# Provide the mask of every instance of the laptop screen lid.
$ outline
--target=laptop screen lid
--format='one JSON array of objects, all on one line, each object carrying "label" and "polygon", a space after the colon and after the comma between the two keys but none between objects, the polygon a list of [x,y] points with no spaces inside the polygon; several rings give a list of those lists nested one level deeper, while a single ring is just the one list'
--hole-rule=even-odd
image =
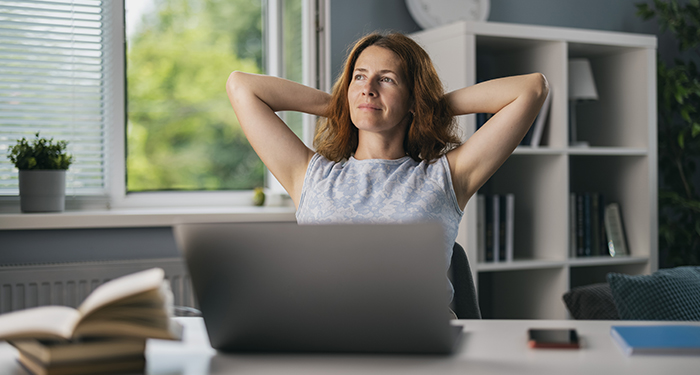
[{"label": "laptop screen lid", "polygon": [[438,223],[363,225],[298,225],[292,222],[282,223],[259,222],[253,223],[183,224],[174,226],[174,233],[187,265],[212,346],[223,351],[434,353],[450,353],[454,346],[454,327],[450,327],[447,307],[449,303],[442,229]]}]

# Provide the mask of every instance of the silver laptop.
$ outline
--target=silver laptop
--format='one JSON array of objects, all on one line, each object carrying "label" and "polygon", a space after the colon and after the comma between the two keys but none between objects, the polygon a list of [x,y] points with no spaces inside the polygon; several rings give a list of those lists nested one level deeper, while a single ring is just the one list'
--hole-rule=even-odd
[{"label": "silver laptop", "polygon": [[220,351],[395,353],[447,354],[453,352],[462,328],[451,325],[448,312],[449,301],[442,229],[437,223],[389,225],[310,225],[300,226],[295,223],[252,223],[182,224],[174,227],[175,238],[184,256],[212,346]]}]

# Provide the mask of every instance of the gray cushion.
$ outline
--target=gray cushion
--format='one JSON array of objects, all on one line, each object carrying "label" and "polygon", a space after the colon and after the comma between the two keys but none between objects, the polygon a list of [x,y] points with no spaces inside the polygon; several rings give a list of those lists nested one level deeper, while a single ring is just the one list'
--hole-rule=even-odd
[{"label": "gray cushion", "polygon": [[611,289],[607,283],[599,283],[573,288],[564,295],[563,299],[572,317],[578,320],[618,320],[619,316],[613,300]]},{"label": "gray cushion", "polygon": [[612,291],[613,298],[621,319],[630,320],[700,320],[700,267],[687,266],[668,269],[662,269],[650,275],[641,275],[633,276],[616,273],[611,273],[606,276]]}]

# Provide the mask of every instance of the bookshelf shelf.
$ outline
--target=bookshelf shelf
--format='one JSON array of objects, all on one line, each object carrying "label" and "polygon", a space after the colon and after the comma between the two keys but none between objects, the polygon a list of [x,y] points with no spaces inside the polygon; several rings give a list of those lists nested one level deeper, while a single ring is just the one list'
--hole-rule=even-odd
[{"label": "bookshelf shelf", "polygon": [[559,155],[567,153],[566,149],[558,149],[546,147],[537,147],[523,146],[519,146],[514,150],[513,154],[534,155]]},{"label": "bookshelf shelf", "polygon": [[[468,203],[457,240],[466,250],[471,263],[484,317],[510,319],[565,319],[569,317],[561,296],[571,288],[605,281],[608,272],[643,274],[657,270],[658,254],[656,115],[656,37],[625,33],[484,22],[460,22],[416,33],[411,36],[428,50],[448,91],[502,76],[539,72],[546,76],[550,85],[551,103],[539,147],[520,146],[478,193],[486,196],[514,194],[513,262],[486,263],[478,250],[477,237],[478,199],[474,198]],[[571,194],[596,193],[602,195],[605,203],[614,202],[620,205],[630,257],[571,257],[570,228],[575,222],[570,205]],[[576,140],[588,142],[586,147],[569,147],[568,59],[589,58],[598,91],[599,100],[578,104]],[[458,118],[460,128],[465,139],[476,130],[476,114]]]},{"label": "bookshelf shelf", "polygon": [[628,148],[606,147],[593,147],[589,148],[572,148],[567,151],[569,155],[612,155],[629,156],[648,156],[648,152],[647,149],[637,148]]},{"label": "bookshelf shelf", "polygon": [[524,270],[530,270],[554,268],[559,268],[564,267],[567,263],[566,261],[554,260],[516,260],[509,262],[505,262],[489,263],[481,262],[477,264],[478,272]]},{"label": "bookshelf shelf", "polygon": [[597,257],[577,258],[573,258],[568,261],[568,264],[572,267],[604,266],[620,265],[631,264],[645,264],[649,262],[649,258],[647,257],[624,256],[620,257],[615,257],[595,256]]}]

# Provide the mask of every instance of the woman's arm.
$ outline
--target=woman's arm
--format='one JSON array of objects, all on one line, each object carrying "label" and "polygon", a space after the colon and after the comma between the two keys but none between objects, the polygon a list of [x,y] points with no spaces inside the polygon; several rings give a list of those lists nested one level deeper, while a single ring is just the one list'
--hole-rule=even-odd
[{"label": "woman's arm", "polygon": [[524,137],[539,111],[549,91],[546,79],[541,73],[523,75],[497,79],[485,82],[448,93],[446,97],[454,115],[477,113],[494,113],[490,120],[469,138],[466,142],[447,154],[457,198],[461,208],[465,207],[469,199],[491,176],[505,161]]},{"label": "woman's arm", "polygon": [[329,94],[291,81],[275,77],[238,72],[234,72],[229,76],[226,86],[228,95],[239,122],[248,140],[262,161],[288,192],[297,206],[306,170],[313,153],[289,128],[276,114],[277,111],[297,111],[322,116],[324,115],[330,99]]}]

